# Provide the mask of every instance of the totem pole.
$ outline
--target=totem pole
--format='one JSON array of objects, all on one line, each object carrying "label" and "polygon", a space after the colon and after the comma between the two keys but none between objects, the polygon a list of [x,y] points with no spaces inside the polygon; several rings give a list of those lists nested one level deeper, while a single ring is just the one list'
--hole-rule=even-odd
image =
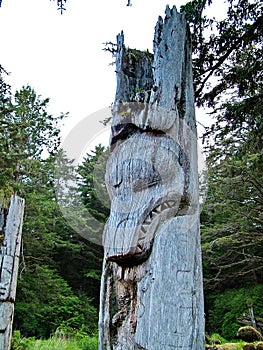
[{"label": "totem pole", "polygon": [[160,16],[155,28],[154,43],[154,54],[125,48],[123,32],[117,36],[117,54],[116,58],[117,88],[112,114],[111,144],[112,148],[107,164],[106,175],[106,182],[111,201],[111,214],[105,227],[103,240],[105,253],[101,289],[100,319],[99,323],[100,339],[99,349],[125,350],[144,349],[150,350],[169,349],[204,350],[204,321],[201,260],[199,228],[199,209],[196,129],[192,75],[190,39],[184,15],[178,13],[175,7],[171,9],[167,6],[164,20]]},{"label": "totem pole", "polygon": [[16,294],[17,281],[19,269],[19,262],[22,234],[22,230],[25,200],[15,195],[11,197],[9,208],[0,205],[0,237],[1,241],[0,248],[0,350],[9,350],[11,347],[11,342],[14,311],[14,306]]}]

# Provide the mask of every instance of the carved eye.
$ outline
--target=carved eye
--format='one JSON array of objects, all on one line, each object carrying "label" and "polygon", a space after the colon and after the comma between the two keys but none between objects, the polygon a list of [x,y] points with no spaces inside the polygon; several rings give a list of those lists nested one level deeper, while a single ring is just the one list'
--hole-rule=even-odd
[{"label": "carved eye", "polygon": [[139,175],[138,172],[135,178],[134,176],[134,180],[132,183],[132,190],[135,192],[147,189],[148,188],[155,186],[161,183],[162,181],[161,177],[159,173],[155,168],[153,164],[148,164],[148,166],[143,169]]},{"label": "carved eye", "polygon": [[137,192],[157,185],[160,184],[161,180],[157,180],[159,181],[137,181],[132,184],[132,188],[133,192]]},{"label": "carved eye", "polygon": [[125,160],[121,166],[117,165],[114,172],[111,177],[109,182],[111,185],[109,191],[114,195],[126,192],[138,192],[157,185],[161,183],[162,179],[159,173],[156,169],[153,163],[140,159],[136,159]]}]

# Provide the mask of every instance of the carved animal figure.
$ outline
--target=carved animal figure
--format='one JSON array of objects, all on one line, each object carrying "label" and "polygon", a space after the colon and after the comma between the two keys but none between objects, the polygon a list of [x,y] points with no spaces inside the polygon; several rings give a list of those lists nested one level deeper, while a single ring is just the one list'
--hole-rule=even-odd
[{"label": "carved animal figure", "polygon": [[159,18],[155,29],[154,46],[154,55],[125,48],[123,32],[118,36],[116,59],[117,85],[115,101],[112,109],[111,154],[107,163],[105,180],[111,200],[111,212],[104,230],[103,244],[105,253],[101,287],[99,350],[161,350],[179,349],[190,350],[203,350],[205,346],[204,341],[204,320],[199,220],[197,155],[197,145],[189,34],[184,16],[172,8],[166,7],[166,19]]}]

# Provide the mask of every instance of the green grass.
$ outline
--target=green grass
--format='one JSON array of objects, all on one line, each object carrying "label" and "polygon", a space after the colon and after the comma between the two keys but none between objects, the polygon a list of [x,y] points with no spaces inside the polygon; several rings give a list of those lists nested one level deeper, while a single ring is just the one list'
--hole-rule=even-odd
[{"label": "green grass", "polygon": [[44,340],[37,340],[27,349],[29,350],[33,349],[38,350],[97,350],[98,348],[98,344],[97,339],[94,338],[84,339],[80,341],[74,340],[75,339],[70,340],[51,338],[52,339]]},{"label": "green grass", "polygon": [[32,338],[25,338],[21,337],[20,332],[15,332],[12,339],[12,343],[11,350],[98,350],[98,341],[97,337],[86,336],[80,338],[82,339],[74,338],[69,339],[61,337],[53,337],[49,339],[43,340],[36,339]]},{"label": "green grass", "polygon": [[220,340],[221,344],[221,345],[228,344],[236,344],[236,349],[238,350],[242,350],[244,345],[247,343],[243,341],[233,340],[231,340],[229,341],[225,339],[217,333],[211,334],[213,335],[208,336],[210,340],[211,344],[213,344],[213,340]]}]

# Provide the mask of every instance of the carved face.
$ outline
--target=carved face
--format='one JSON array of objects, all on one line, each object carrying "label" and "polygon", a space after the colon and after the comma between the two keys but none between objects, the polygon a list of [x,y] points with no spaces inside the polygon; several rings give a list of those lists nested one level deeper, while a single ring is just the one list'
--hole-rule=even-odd
[{"label": "carved face", "polygon": [[145,260],[149,256],[154,238],[163,222],[177,214],[184,190],[184,172],[179,163],[179,147],[174,140],[165,135],[155,135],[151,133],[136,133],[121,144],[116,146],[108,160],[106,174],[106,182],[111,201],[111,212],[104,231],[104,244],[106,259],[116,261],[122,264],[133,264]]}]

